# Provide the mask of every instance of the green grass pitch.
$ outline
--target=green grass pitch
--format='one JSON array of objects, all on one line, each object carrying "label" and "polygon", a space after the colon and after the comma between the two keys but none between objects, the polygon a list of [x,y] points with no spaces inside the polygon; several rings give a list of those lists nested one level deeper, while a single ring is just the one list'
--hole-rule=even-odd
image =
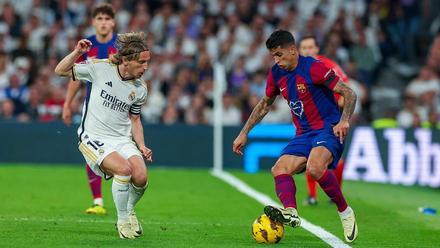
[{"label": "green grass pitch", "polygon": [[[106,181],[103,186],[104,199],[109,212],[107,216],[93,216],[84,214],[84,209],[90,205],[91,198],[86,179],[86,173],[83,166],[3,164],[0,168],[0,247],[178,247],[265,247],[255,243],[251,236],[251,222],[262,213],[263,206],[211,175],[208,170],[167,168],[151,166],[149,171],[150,183],[149,188],[137,207],[137,214],[144,227],[144,236],[135,240],[120,240],[114,226],[116,216],[110,191],[111,183]],[[435,189],[354,182],[344,182],[343,189],[349,203],[356,212],[359,228],[359,237],[352,247],[440,247],[440,215],[429,216],[417,212],[417,206],[427,205],[440,209],[440,190]],[[329,204],[324,194],[320,191],[318,207],[303,206],[306,185],[303,176],[295,176],[298,191],[297,196],[300,215],[313,223],[322,227],[342,239],[342,228],[334,205]],[[302,228],[292,229],[286,228],[285,236],[277,247],[329,247],[324,242]],[[276,199],[273,187],[273,180],[269,172],[250,175],[236,171],[231,172],[254,188]]]}]

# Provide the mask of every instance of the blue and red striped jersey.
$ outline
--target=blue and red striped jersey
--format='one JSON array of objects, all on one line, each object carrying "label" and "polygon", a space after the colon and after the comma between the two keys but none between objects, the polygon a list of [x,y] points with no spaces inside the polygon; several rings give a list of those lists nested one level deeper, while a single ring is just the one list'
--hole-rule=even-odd
[{"label": "blue and red striped jersey", "polygon": [[112,39],[106,43],[99,43],[96,38],[96,35],[93,35],[86,38],[92,42],[92,44],[91,49],[86,53],[81,56],[76,62],[77,63],[87,60],[88,58],[93,59],[105,59],[109,57],[111,55],[117,53],[116,42],[117,35],[113,33]]},{"label": "blue and red striped jersey", "polygon": [[329,68],[322,62],[311,57],[307,57],[299,56],[298,66],[292,71],[288,71],[280,67],[276,64],[272,67],[267,78],[266,91],[266,96],[270,97],[274,97],[281,93],[288,103],[291,110],[292,120],[296,128],[296,135],[336,125],[340,121],[341,114],[333,95],[332,90],[340,79],[333,70]]}]

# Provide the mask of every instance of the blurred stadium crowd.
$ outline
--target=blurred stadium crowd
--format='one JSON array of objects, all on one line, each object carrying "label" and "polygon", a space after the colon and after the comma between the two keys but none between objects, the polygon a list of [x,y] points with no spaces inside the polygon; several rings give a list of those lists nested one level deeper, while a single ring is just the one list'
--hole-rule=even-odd
[{"label": "blurred stadium crowd", "polygon": [[[225,65],[227,73],[227,91],[224,98],[224,125],[238,125],[246,120],[254,106],[264,94],[266,74],[274,62],[265,48],[265,41],[271,32],[278,28],[290,30],[298,40],[305,35],[316,35],[322,54],[338,62],[350,78],[350,83],[358,94],[359,104],[356,110],[356,121],[360,124],[376,123],[378,127],[382,125],[396,125],[404,127],[434,127],[439,123],[440,81],[440,1],[430,0],[294,0],[290,1],[272,0],[187,0],[171,1],[151,0],[147,1],[113,0],[112,4],[116,12],[117,32],[142,31],[147,33],[153,55],[150,68],[144,76],[149,88],[149,97],[142,113],[144,123],[185,124],[210,124],[212,120],[213,65],[217,60]],[[94,34],[90,14],[92,6],[103,1],[84,0],[16,0],[0,1],[0,120],[26,122],[35,121],[46,122],[60,120],[68,79],[54,76],[54,67],[61,58],[71,51],[79,39]],[[290,121],[289,108],[280,98],[263,122],[281,123]],[[74,121],[79,122],[85,90],[74,101]]]}]

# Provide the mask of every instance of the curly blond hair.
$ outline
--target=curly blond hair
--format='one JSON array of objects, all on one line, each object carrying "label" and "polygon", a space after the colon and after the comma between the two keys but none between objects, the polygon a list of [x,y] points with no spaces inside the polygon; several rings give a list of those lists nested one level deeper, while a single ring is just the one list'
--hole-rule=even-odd
[{"label": "curly blond hair", "polygon": [[116,41],[116,44],[118,52],[111,57],[110,59],[113,63],[117,64],[121,64],[124,59],[130,61],[138,59],[141,52],[145,51],[149,51],[147,43],[146,34],[143,32],[129,32],[131,33],[119,34]]}]

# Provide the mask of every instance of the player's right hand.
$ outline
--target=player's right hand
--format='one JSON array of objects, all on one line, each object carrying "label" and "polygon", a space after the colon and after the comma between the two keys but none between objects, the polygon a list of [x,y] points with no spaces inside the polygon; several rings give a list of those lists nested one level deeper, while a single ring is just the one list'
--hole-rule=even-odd
[{"label": "player's right hand", "polygon": [[340,141],[340,144],[343,144],[344,140],[346,137],[347,136],[350,125],[348,121],[340,121],[337,125],[333,127],[333,131],[335,135],[335,136],[339,137]]},{"label": "player's right hand", "polygon": [[241,134],[240,135],[239,134],[235,140],[234,139],[233,146],[233,152],[239,155],[243,155],[242,149],[245,145],[247,142],[247,135]]},{"label": "player's right hand", "polygon": [[62,118],[65,125],[70,126],[71,124],[71,119],[72,121],[71,114],[71,110],[69,106],[63,106],[62,114]]},{"label": "player's right hand", "polygon": [[145,146],[141,146],[139,149],[144,157],[145,157],[148,162],[152,162],[153,161],[152,158],[152,150]]},{"label": "player's right hand", "polygon": [[92,45],[92,42],[86,39],[80,39],[75,47],[75,51],[76,51],[81,54],[83,54],[89,51]]}]

